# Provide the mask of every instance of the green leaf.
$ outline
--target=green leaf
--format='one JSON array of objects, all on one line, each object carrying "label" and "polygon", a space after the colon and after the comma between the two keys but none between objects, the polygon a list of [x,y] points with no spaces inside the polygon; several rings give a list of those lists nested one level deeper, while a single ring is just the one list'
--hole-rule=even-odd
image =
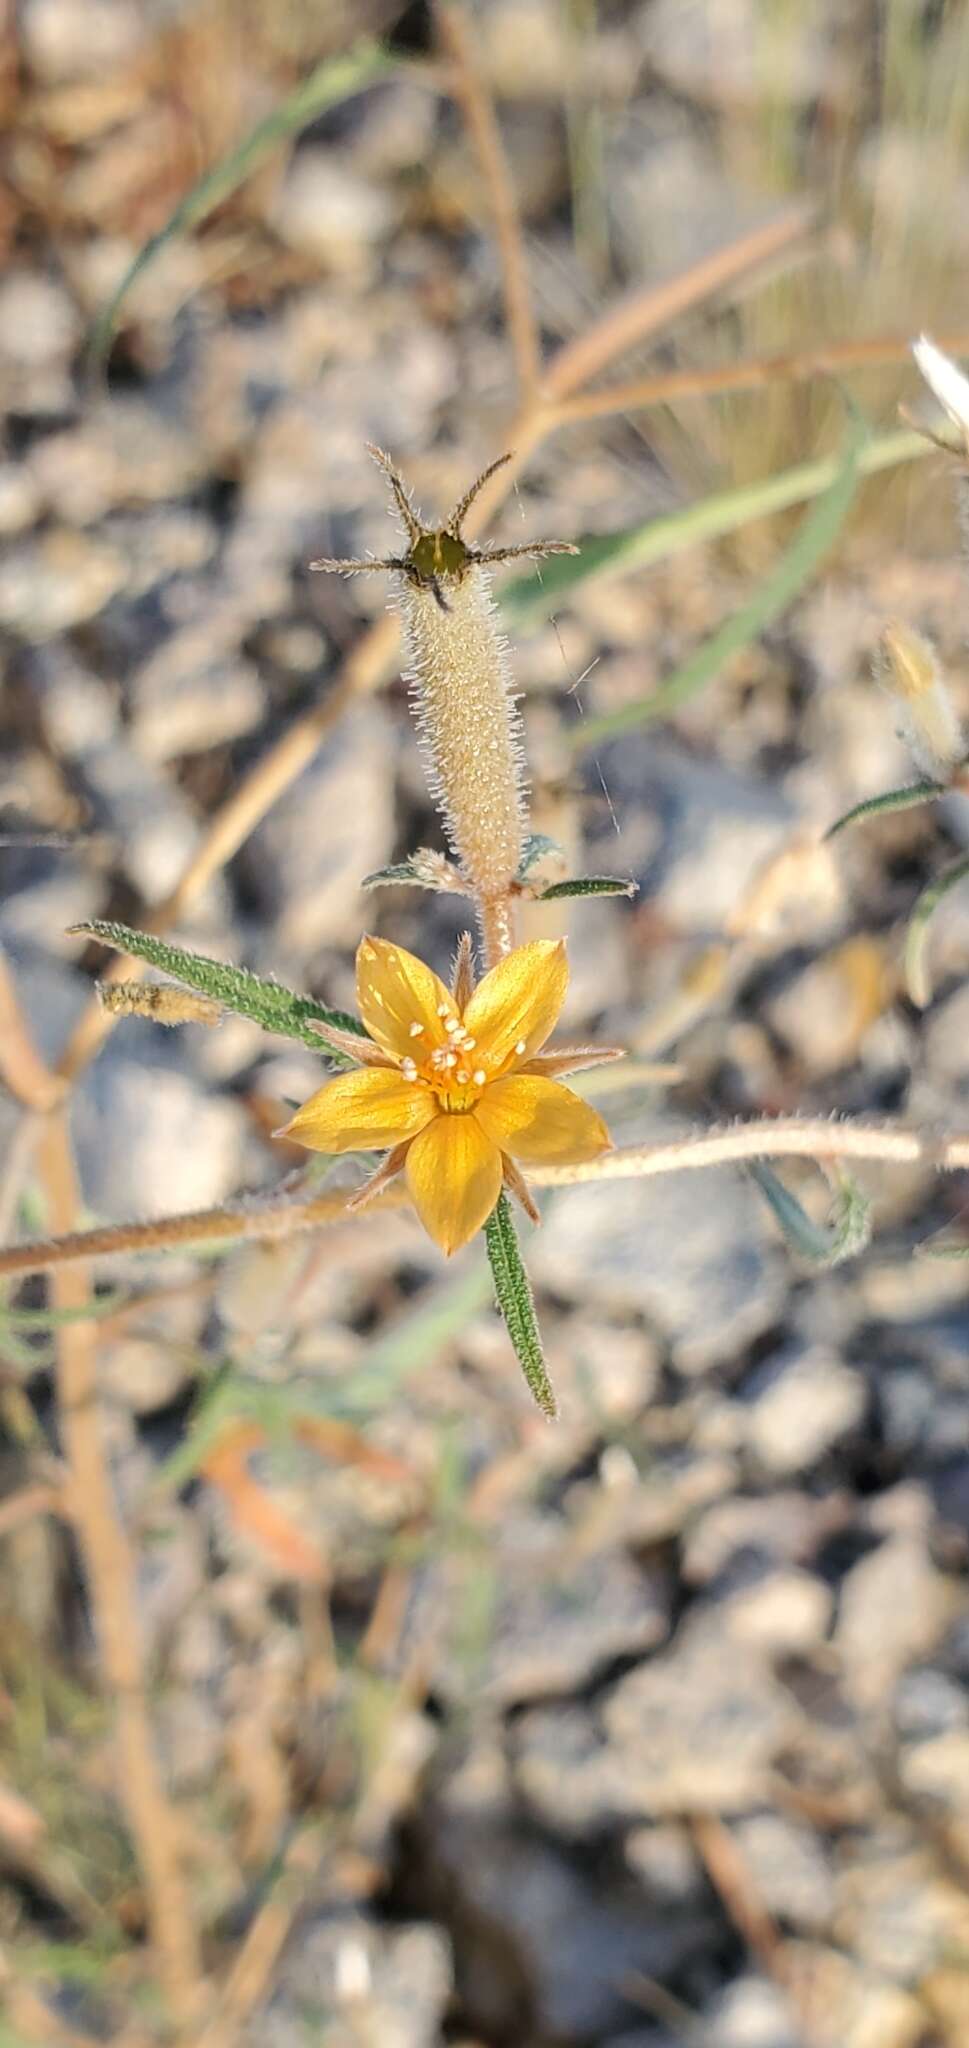
[{"label": "green leaf", "polygon": [[[540,570],[514,579],[502,590],[500,602],[503,618],[516,627],[540,622],[587,580],[621,574],[669,559],[686,548],[732,534],[748,524],[824,495],[842,476],[844,457],[837,455],[797,466],[749,486],[714,495],[673,515],[649,519],[625,530],[583,539],[577,556],[555,556],[543,561]],[[857,475],[868,476],[897,465],[924,457],[930,450],[923,437],[908,429],[873,438],[857,455]]]},{"label": "green leaf", "polygon": [[547,1373],[531,1288],[523,1263],[507,1196],[503,1192],[486,1225],[487,1250],[499,1308],[527,1383],[540,1409],[550,1419],[555,1419],[558,1409]]},{"label": "green leaf", "polygon": [[300,131],[330,107],[391,74],[398,67],[374,41],[363,41],[345,55],[324,60],[268,115],[257,124],[236,148],[228,153],[189,190],[160,229],[140,249],[95,322],[89,338],[88,353],[92,367],[102,361],[108,352],[122,305],[131,288],[172,237],[195,228],[240,187],[277,145]]},{"label": "green leaf", "polygon": [[555,857],[564,860],[564,852],[560,844],[546,834],[534,833],[526,839],[516,876],[517,882],[524,882],[535,865],[547,857]]},{"label": "green leaf", "polygon": [[405,885],[428,888],[436,886],[417,872],[412,861],[407,860],[370,873],[363,878],[361,886],[367,889],[378,886],[397,885]]},{"label": "green leaf", "polygon": [[857,820],[883,812],[897,811],[915,807],[945,793],[945,786],[930,780],[925,780],[914,784],[899,787],[872,798],[861,801],[840,816],[824,835],[824,840],[829,841],[851,824]]},{"label": "green leaf", "polygon": [[870,1242],[872,1230],[871,1203],[856,1183],[842,1171],[837,1172],[830,1219],[826,1226],[818,1225],[770,1166],[763,1162],[753,1162],[748,1171],[771,1210],[789,1247],[814,1268],[830,1268],[860,1254]]},{"label": "green leaf", "polygon": [[182,984],[216,1000],[225,1007],[258,1023],[264,1030],[291,1037],[336,1060],[342,1056],[323,1047],[319,1034],[310,1028],[310,1019],[365,1037],[360,1020],[342,1011],[330,1009],[313,999],[240,968],[171,945],[157,937],[108,920],[91,920],[68,928],[71,933],[96,938],[109,947],[146,961]]},{"label": "green leaf", "polygon": [[630,879],[610,876],[589,876],[572,878],[549,886],[541,891],[537,900],[546,901],[561,898],[570,898],[594,896],[621,896],[631,897],[638,893],[638,884]]},{"label": "green leaf", "polygon": [[940,902],[949,891],[969,875],[969,855],[963,855],[950,864],[926,887],[918,898],[909,923],[904,956],[904,967],[907,990],[913,1005],[923,1010],[931,1000],[931,989],[925,955],[929,924]]},{"label": "green leaf", "polygon": [[649,696],[584,722],[570,734],[570,744],[577,753],[605,739],[664,717],[696,695],[717,677],[727,662],[749,644],[786,610],[834,543],[855,494],[865,433],[862,423],[853,422],[842,457],[831,475],[830,464],[824,467],[831,479],[825,492],[801,526],[793,542],[748,601],[670,677]]}]

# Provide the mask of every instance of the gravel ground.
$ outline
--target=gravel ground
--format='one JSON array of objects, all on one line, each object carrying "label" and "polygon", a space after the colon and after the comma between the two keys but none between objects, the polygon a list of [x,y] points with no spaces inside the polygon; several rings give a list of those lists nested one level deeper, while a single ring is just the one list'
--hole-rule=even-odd
[{"label": "gravel ground", "polygon": [[[447,1266],[404,1211],[202,1262],[178,1253],[100,1263],[96,1284],[123,1294],[97,1328],[101,1435],[133,1552],[156,1743],[178,1821],[211,1986],[280,1898],[281,1934],[233,2036],[253,2048],[963,2048],[969,2031],[969,1334],[963,1265],[924,1252],[960,1222],[966,1184],[914,1167],[861,1170],[876,1234],[859,1260],[816,1271],[791,1256],[754,1181],[736,1169],[557,1192],[527,1248],[563,1418],[552,1428],[533,1413],[494,1311],[479,1245]],[[0,845],[0,943],[40,1050],[58,1053],[105,958],[64,931],[92,915],[138,921],[175,886],[218,808],[291,724],[337,689],[342,662],[387,596],[381,580],[310,577],[314,555],[386,551],[391,531],[367,441],[390,447],[427,510],[448,505],[505,442],[515,394],[487,207],[457,113],[422,73],[396,75],[322,117],[190,239],[172,241],[130,296],[106,378],[84,373],[84,330],[130,256],[191,181],[320,56],[320,26],[295,4],[257,25],[242,7],[24,0],[15,58],[0,77],[10,127],[0,188],[0,795],[6,834],[60,833],[66,845]],[[768,555],[756,536],[583,587],[552,622],[514,635],[533,780],[533,820],[582,866],[634,876],[638,898],[534,908],[528,934],[569,932],[570,1027],[678,1064],[678,1082],[627,1085],[604,1106],[622,1142],[740,1114],[836,1111],[963,1128],[969,1099],[969,893],[947,898],[932,933],[933,1002],[920,1016],[901,989],[905,921],[921,886],[969,842],[967,799],[881,817],[823,851],[819,834],[846,806],[912,775],[871,664],[889,618],[932,634],[962,699],[969,600],[942,461],[929,461],[886,512],[872,500],[824,577],[675,719],[576,755],[577,721],[643,696],[747,597]],[[477,14],[485,72],[499,100],[548,345],[580,330],[604,299],[700,258],[779,205],[738,143],[763,10],[605,5],[580,62],[557,6],[494,0]],[[18,2039],[160,2040],[145,1984],[144,1899],[122,1818],[83,1573],[66,1520],[37,1514],[3,1524],[0,1929]],[[406,889],[366,896],[362,876],[441,834],[424,790],[402,686],[393,673],[335,720],[316,753],[178,920],[178,939],[350,1006],[354,946],[365,924],[447,966],[461,905]],[[304,1159],[267,1134],[319,1081],[314,1054],[233,1018],[215,1032],[123,1020],[74,1088],[70,1117],[86,1212],[105,1221],[159,1216],[270,1188]],[[757,416],[631,413],[567,428],[535,452],[495,534],[606,532],[690,502],[757,462]],[[49,1334],[1,1324],[5,1491],[48,1482],[60,1449]],[[763,105],[789,119],[843,102],[851,35],[810,12],[758,48]],[[737,351],[728,321],[703,312],[675,333],[679,363]],[[569,219],[569,149],[600,149],[581,240]],[[31,2033],[26,1995],[43,1995],[64,2032]],[[44,1226],[29,1171],[14,1235]],[[801,1167],[784,1177],[820,1215],[821,1177]],[[0,1130],[12,1151],[20,1115],[0,1097]],[[423,19],[408,9],[398,41],[419,48]],[[328,9],[322,54],[349,40]],[[39,1279],[12,1299],[42,1309]]]}]

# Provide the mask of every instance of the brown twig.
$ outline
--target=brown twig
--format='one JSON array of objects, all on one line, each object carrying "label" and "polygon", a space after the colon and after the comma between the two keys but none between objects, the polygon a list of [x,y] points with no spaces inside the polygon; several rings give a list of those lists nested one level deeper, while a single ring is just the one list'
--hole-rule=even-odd
[{"label": "brown twig", "polygon": [[[680,399],[715,396],[767,387],[781,382],[804,382],[816,377],[904,362],[911,353],[911,337],[887,337],[859,342],[833,344],[824,348],[755,359],[703,369],[685,369],[658,374],[566,399],[555,410],[557,426],[675,402]],[[940,345],[953,354],[969,351],[969,334],[949,335]]]},{"label": "brown twig", "polygon": [[[645,1178],[766,1158],[799,1157],[820,1161],[849,1160],[899,1164],[923,1163],[943,1172],[969,1169],[969,1132],[942,1136],[897,1126],[789,1117],[716,1128],[662,1144],[620,1147],[580,1166],[535,1168],[528,1175],[533,1185],[553,1187],[614,1179]],[[286,1237],[347,1219],[345,1190],[306,1198],[273,1199],[173,1217],[148,1224],[117,1225],[7,1248],[0,1253],[0,1276],[55,1268],[85,1258],[240,1239],[266,1240]],[[376,1197],[362,1215],[407,1205],[406,1189],[394,1182]]]},{"label": "brown twig", "polygon": [[539,340],[529,284],[517,197],[494,106],[484,83],[468,11],[460,0],[436,0],[434,13],[438,37],[455,70],[455,92],[461,101],[467,127],[490,198],[495,235],[502,269],[506,323],[516,365],[520,399],[526,407],[535,400],[541,369]]},{"label": "brown twig", "polygon": [[[58,1409],[69,1476],[70,1508],[86,1570],[106,1689],[113,1703],[119,1767],[118,1782],[144,1882],[149,1923],[157,1950],[160,1976],[173,2016],[190,2040],[202,2006],[204,1991],[195,1925],[181,1873],[175,1821],[164,1793],[153,1748],[142,1667],[134,1562],[117,1507],[101,1440],[97,1402],[98,1332],[89,1321],[64,1322],[56,1331]],[[52,1226],[62,1229],[72,1223],[79,1200],[75,1172],[64,1115],[55,1113],[48,1122],[38,1156]],[[58,1270],[50,1282],[55,1309],[81,1311],[89,1305],[88,1280],[83,1268]]]},{"label": "brown twig", "polygon": [[64,1092],[63,1083],[51,1074],[36,1052],[25,1026],[5,957],[0,951],[0,1078],[9,1090],[27,1109],[42,1112],[52,1107]]},{"label": "brown twig", "polygon": [[732,242],[659,285],[648,286],[628,296],[579,337],[561,349],[548,370],[544,385],[546,398],[559,402],[580,388],[622,354],[713,295],[737,283],[742,276],[790,249],[813,229],[816,217],[813,207],[801,205],[787,209],[775,219]]}]

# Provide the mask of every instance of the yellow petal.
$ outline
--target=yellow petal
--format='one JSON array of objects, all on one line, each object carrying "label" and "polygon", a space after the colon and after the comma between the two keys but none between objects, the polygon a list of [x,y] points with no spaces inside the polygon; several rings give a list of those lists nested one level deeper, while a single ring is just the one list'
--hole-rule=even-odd
[{"label": "yellow petal", "polygon": [[499,1148],[527,1165],[556,1164],[576,1164],[595,1157],[612,1146],[609,1133],[599,1114],[571,1090],[555,1081],[532,1075],[516,1074],[488,1085],[473,1113],[484,1132]]},{"label": "yellow petal", "polygon": [[[455,1013],[453,1000],[443,982],[419,957],[382,939],[367,936],[359,943],[356,964],[359,1015],[372,1039],[397,1059],[416,1057],[447,1041],[437,1006],[445,1004],[450,1015]],[[411,1033],[412,1024],[424,1027],[421,1037]]]},{"label": "yellow petal", "polygon": [[337,1076],[314,1094],[276,1135],[289,1137],[308,1148],[327,1153],[377,1149],[395,1145],[421,1131],[438,1112],[433,1092],[421,1083],[406,1082],[395,1068],[369,1068]]},{"label": "yellow petal", "polygon": [[471,1114],[442,1114],[419,1135],[408,1149],[405,1172],[410,1195],[424,1227],[445,1253],[449,1255],[464,1245],[487,1220],[502,1189],[502,1167],[499,1152]]},{"label": "yellow petal", "polygon": [[528,1058],[542,1046],[557,1022],[568,986],[568,965],[563,941],[538,940],[522,946],[500,960],[479,983],[464,1011],[464,1023],[477,1041],[481,1056],[498,1064],[513,1057],[517,1063]]}]

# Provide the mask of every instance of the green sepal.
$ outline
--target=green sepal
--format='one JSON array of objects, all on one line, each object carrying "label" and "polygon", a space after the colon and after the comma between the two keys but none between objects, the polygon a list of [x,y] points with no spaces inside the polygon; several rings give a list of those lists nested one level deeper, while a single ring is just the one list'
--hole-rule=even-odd
[{"label": "green sepal", "polygon": [[870,1201],[855,1181],[839,1169],[836,1174],[830,1218],[826,1225],[817,1224],[772,1168],[763,1162],[753,1162],[748,1170],[772,1212],[789,1247],[795,1254],[817,1269],[829,1269],[859,1255],[869,1244],[872,1232],[872,1209]]},{"label": "green sepal", "polygon": [[628,898],[638,893],[639,884],[630,879],[610,876],[588,876],[571,878],[551,885],[539,892],[538,901],[595,896],[624,896]]},{"label": "green sepal", "polygon": [[916,902],[908,927],[904,958],[906,987],[911,1001],[919,1009],[925,1009],[931,1000],[932,992],[925,961],[925,951],[929,924],[939,903],[948,892],[969,874],[969,855],[963,855],[947,866],[922,892]]},{"label": "green sepal", "polygon": [[298,1040],[344,1065],[341,1055],[325,1047],[318,1033],[311,1028],[310,1020],[351,1032],[363,1038],[367,1035],[356,1016],[329,1008],[309,997],[235,966],[173,946],[154,936],[112,921],[91,920],[69,927],[69,933],[94,938],[107,946],[145,961],[185,986],[209,996],[233,1012],[250,1018],[265,1030]]},{"label": "green sepal", "polygon": [[560,844],[548,835],[536,832],[526,839],[515,879],[520,883],[524,883],[532,870],[540,861],[548,857],[554,857],[564,862],[564,851]]},{"label": "green sepal", "polygon": [[502,1193],[485,1227],[486,1242],[498,1306],[528,1386],[537,1404],[547,1418],[555,1419],[557,1412],[555,1397],[547,1373],[531,1287],[524,1266],[507,1195]]},{"label": "green sepal", "polygon": [[826,843],[855,821],[884,812],[899,811],[915,807],[945,794],[945,785],[927,779],[914,784],[902,786],[872,798],[861,801],[839,817],[823,836]]}]

